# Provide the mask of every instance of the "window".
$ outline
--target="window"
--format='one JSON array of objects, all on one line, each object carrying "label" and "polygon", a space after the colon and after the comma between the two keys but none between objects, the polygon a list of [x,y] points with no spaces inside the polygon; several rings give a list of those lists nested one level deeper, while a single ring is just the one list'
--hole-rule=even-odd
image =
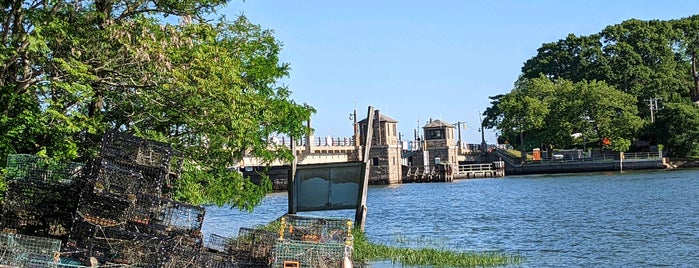
[{"label": "window", "polygon": [[379,159],[378,157],[374,157],[372,160],[372,165],[374,166],[378,166],[379,164]]},{"label": "window", "polygon": [[444,129],[434,129],[432,130],[427,130],[425,134],[426,134],[426,139],[428,140],[445,139],[445,136]]}]

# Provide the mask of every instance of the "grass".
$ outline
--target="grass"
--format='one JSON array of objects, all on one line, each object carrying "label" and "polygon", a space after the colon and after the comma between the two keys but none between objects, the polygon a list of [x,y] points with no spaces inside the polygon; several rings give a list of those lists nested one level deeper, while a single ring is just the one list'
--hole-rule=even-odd
[{"label": "grass", "polygon": [[[506,151],[508,155],[509,155],[514,158],[520,158],[521,156],[521,151],[513,149],[507,149]],[[528,160],[532,160],[532,155],[527,153],[526,155],[527,159]]]},{"label": "grass", "polygon": [[457,252],[445,249],[433,248],[406,248],[396,247],[373,243],[369,241],[361,231],[354,231],[354,246],[353,259],[357,262],[363,262],[379,260],[390,260],[395,263],[401,263],[402,265],[444,267],[471,267],[494,266],[509,264],[517,264],[522,262],[524,258],[517,255],[513,256],[502,253],[490,252],[475,253],[461,252]]}]

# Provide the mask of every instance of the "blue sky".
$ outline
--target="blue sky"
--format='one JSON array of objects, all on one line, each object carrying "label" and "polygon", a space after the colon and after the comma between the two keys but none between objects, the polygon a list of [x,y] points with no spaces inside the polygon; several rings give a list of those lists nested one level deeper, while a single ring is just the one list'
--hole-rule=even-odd
[{"label": "blue sky", "polygon": [[[570,34],[587,35],[599,32],[605,27],[633,18],[644,20],[668,20],[699,14],[699,2],[689,0],[551,1],[404,1],[264,0],[236,0],[218,12],[232,19],[241,13],[254,23],[275,31],[275,35],[284,45],[280,58],[291,65],[291,76],[280,81],[291,89],[294,101],[311,105],[318,110],[311,120],[316,136],[350,137],[353,128],[348,116],[356,108],[360,119],[365,117],[369,104],[397,121],[399,130],[407,139],[412,140],[414,129],[421,127],[431,118],[453,123],[466,122],[468,127],[462,130],[463,141],[478,144],[481,136],[478,131],[479,115],[490,105],[487,97],[510,92],[524,62],[534,56],[543,43],[554,42]],[[486,129],[486,141],[495,143],[495,132]]]}]

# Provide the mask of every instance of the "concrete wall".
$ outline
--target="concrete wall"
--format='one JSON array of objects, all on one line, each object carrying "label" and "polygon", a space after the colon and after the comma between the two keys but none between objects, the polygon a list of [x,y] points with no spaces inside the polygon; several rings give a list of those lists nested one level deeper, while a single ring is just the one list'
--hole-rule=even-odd
[{"label": "concrete wall", "polygon": [[646,160],[624,161],[621,167],[619,160],[606,162],[574,162],[555,164],[543,164],[541,165],[531,164],[520,166],[506,165],[506,174],[511,175],[540,174],[563,173],[591,172],[608,171],[619,171],[622,167],[622,170],[632,170],[655,169],[664,169],[663,160],[659,159],[655,159],[651,160]]}]

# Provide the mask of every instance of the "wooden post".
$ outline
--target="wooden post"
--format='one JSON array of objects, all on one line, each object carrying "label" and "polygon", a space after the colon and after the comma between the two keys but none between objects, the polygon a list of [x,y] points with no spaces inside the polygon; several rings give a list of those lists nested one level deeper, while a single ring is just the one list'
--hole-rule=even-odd
[{"label": "wooden post", "polygon": [[362,160],[363,162],[362,181],[362,185],[360,190],[358,199],[359,203],[357,205],[355,216],[355,225],[360,228],[362,232],[364,231],[367,208],[366,206],[367,198],[368,182],[370,173],[370,169],[369,160],[372,141],[373,131],[374,130],[373,125],[374,108],[371,106],[369,106],[367,116],[367,125],[366,130],[367,130]]},{"label": "wooden post", "polygon": [[623,172],[623,168],[624,152],[622,151],[619,152],[620,156],[620,161],[619,159],[620,167],[620,172]]},{"label": "wooden post", "polygon": [[297,163],[298,157],[297,159],[296,145],[295,138],[291,137],[292,142],[291,143],[291,148],[293,156],[293,159],[291,164],[291,168],[288,175],[287,189],[288,193],[288,214],[296,214],[296,209],[295,205],[296,199],[294,195],[294,183]]}]

